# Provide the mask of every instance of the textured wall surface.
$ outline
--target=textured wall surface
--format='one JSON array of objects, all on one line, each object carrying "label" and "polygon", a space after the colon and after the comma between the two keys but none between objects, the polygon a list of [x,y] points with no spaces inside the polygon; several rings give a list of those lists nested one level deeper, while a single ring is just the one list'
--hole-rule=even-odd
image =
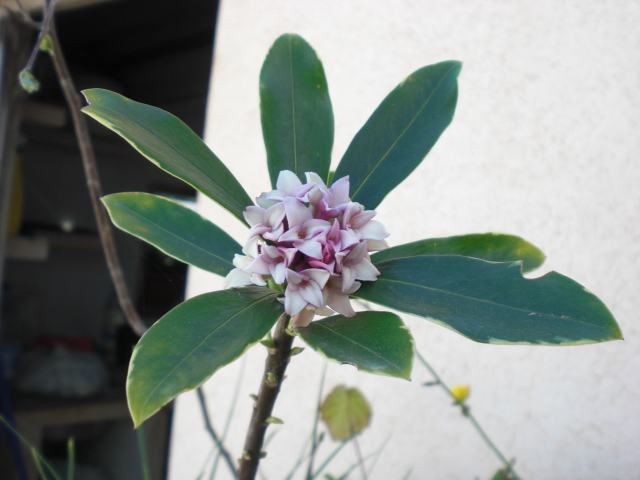
[{"label": "textured wall surface", "polygon": [[[455,120],[420,167],[380,205],[378,218],[393,235],[387,240],[393,245],[430,237],[490,231],[516,233],[542,248],[549,258],[542,271],[556,270],[584,284],[607,304],[621,325],[626,341],[569,348],[480,345],[422,319],[405,317],[419,350],[450,384],[471,383],[470,406],[505,455],[516,458],[519,473],[526,479],[624,479],[640,477],[640,277],[640,134],[640,2],[562,1],[513,2],[505,1],[263,1],[236,0],[223,2],[219,23],[208,117],[207,142],[254,197],[269,189],[258,107],[258,75],[263,58],[274,39],[283,32],[298,32],[314,46],[324,63],[335,113],[334,167],[351,139],[386,94],[407,75],[421,66],[453,58],[464,62]],[[331,364],[327,373],[327,388],[340,383],[360,388],[373,405],[374,420],[359,442],[366,455],[391,437],[371,479],[399,479],[412,467],[411,479],[489,479],[500,463],[440,389],[420,386],[431,377],[417,363],[412,382],[361,374],[350,367]],[[285,478],[310,430],[323,361],[311,350],[293,360],[274,414],[285,421],[270,445],[262,467],[268,479]],[[265,352],[257,346],[242,360],[218,372],[206,385],[216,427],[221,431],[237,377],[245,364],[229,446],[239,457],[252,404],[247,394],[257,390]],[[211,449],[193,393],[178,400],[172,441],[170,475],[173,480],[195,478]],[[246,230],[239,222],[207,200],[201,200],[201,211],[243,243]],[[222,280],[193,269],[190,280],[190,295],[221,288]],[[336,475],[356,458],[351,446],[344,449],[331,471]],[[323,458],[334,445],[328,440],[319,455]]]}]

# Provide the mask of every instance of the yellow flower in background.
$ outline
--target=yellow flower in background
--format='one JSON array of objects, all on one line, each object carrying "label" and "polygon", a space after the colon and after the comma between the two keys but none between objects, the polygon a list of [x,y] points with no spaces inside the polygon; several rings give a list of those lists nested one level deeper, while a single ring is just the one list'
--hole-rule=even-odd
[{"label": "yellow flower in background", "polygon": [[462,403],[469,397],[470,393],[470,386],[468,385],[460,384],[455,386],[451,388],[451,393],[457,402]]}]

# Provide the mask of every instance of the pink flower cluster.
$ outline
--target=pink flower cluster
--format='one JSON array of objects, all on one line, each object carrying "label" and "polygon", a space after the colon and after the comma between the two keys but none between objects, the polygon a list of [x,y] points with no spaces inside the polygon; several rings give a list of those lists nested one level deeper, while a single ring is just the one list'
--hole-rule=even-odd
[{"label": "pink flower cluster", "polygon": [[235,268],[226,276],[226,289],[250,284],[267,285],[265,277],[280,285],[286,284],[284,299],[285,311],[292,316],[294,327],[307,327],[315,314],[330,315],[337,312],[348,317],[355,315],[348,296],[358,290],[361,281],[374,281],[380,273],[370,261],[369,252],[388,248],[385,238],[389,235],[382,224],[371,219],[376,215],[375,211],[367,210],[360,204],[349,200],[349,177],[340,178],[329,188],[316,173],[306,172],[307,183],[303,184],[292,171],[280,171],[275,190],[263,193],[257,200],[258,206],[247,207],[243,214],[251,228],[242,255],[236,255],[233,262]]}]

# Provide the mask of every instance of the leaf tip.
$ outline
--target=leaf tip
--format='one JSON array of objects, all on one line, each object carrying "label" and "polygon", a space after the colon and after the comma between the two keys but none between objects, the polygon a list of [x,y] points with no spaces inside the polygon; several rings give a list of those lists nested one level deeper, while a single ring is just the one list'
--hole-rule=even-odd
[{"label": "leaf tip", "polygon": [[83,111],[88,107],[92,105],[92,101],[96,101],[95,100],[96,95],[100,93],[98,92],[104,91],[103,89],[95,88],[91,88],[87,89],[81,90],[81,92],[85,99],[88,105],[82,108],[81,110]]}]

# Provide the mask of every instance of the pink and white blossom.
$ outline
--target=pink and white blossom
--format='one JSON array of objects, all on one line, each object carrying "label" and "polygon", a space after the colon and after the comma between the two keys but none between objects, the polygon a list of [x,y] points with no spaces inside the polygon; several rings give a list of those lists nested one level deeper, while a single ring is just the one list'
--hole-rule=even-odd
[{"label": "pink and white blossom", "polygon": [[293,317],[292,326],[300,328],[307,326],[315,315],[330,315],[336,312],[348,317],[356,315],[348,297],[359,289],[362,281],[375,281],[380,273],[370,261],[369,252],[388,248],[385,238],[389,235],[381,223],[372,219],[377,213],[349,199],[349,177],[340,178],[328,187],[317,173],[307,172],[305,185],[292,171],[281,171],[276,183],[276,189],[262,194],[257,200],[258,206],[248,206],[243,215],[250,227],[248,239],[243,250],[244,256],[236,255],[233,262],[235,267],[226,277],[227,288],[253,284],[266,285],[268,280],[284,287],[284,305],[286,313]]},{"label": "pink and white blossom", "polygon": [[329,279],[330,275],[327,271],[319,269],[308,269],[298,272],[288,269],[286,273],[287,287],[285,291],[285,311],[290,315],[295,315],[301,311],[304,307],[311,307],[318,310],[324,306],[324,302],[322,290]]},{"label": "pink and white blossom", "polygon": [[254,260],[254,258],[250,256],[245,256],[236,254],[234,257],[233,264],[236,268],[231,270],[225,278],[225,288],[231,288],[253,284],[263,286],[267,284],[260,274],[247,272],[246,269]]},{"label": "pink and white blossom", "polygon": [[282,201],[286,198],[297,198],[307,202],[307,192],[313,188],[314,184],[308,183],[304,186],[297,176],[291,171],[285,170],[280,172],[276,184],[276,190],[268,192],[264,192],[261,196],[256,199],[258,204],[263,208],[267,208],[277,203]]}]

